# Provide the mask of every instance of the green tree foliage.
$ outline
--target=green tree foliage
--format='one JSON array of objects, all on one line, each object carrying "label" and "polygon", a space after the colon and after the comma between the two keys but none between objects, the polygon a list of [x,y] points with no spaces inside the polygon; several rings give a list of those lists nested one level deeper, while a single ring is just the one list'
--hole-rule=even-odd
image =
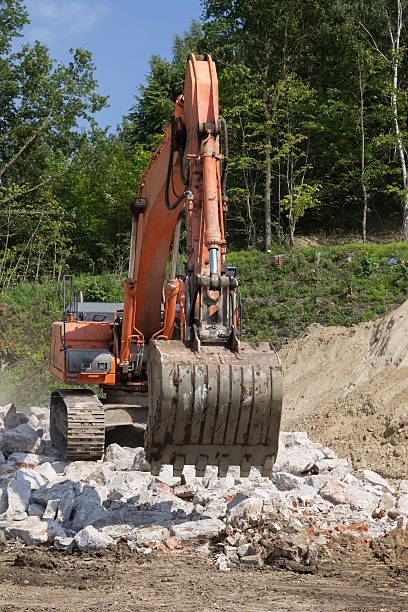
[{"label": "green tree foliage", "polygon": [[19,47],[13,41],[29,18],[21,0],[1,0],[0,6],[0,288],[20,280],[39,279],[44,276],[58,277],[69,268],[91,270],[110,267],[121,272],[127,257],[129,227],[129,203],[134,197],[142,170],[147,161],[147,156],[139,145],[131,152],[125,152],[121,140],[97,128],[93,114],[106,104],[106,99],[98,94],[91,54],[83,49],[71,50],[71,60],[65,65],[52,60],[46,47],[39,42]]}]

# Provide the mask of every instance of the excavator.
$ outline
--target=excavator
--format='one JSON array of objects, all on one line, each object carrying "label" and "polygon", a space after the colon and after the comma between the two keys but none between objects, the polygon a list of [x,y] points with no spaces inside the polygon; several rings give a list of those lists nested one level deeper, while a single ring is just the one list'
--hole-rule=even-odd
[{"label": "excavator", "polygon": [[72,276],[65,276],[63,286],[64,320],[52,324],[50,360],[50,371],[66,385],[100,385],[102,399],[90,389],[66,388],[53,391],[50,406],[50,430],[52,442],[64,457],[71,460],[97,460],[103,456],[106,430],[125,425],[143,424],[145,452],[152,474],[158,475],[163,465],[172,465],[174,476],[181,476],[185,465],[195,466],[196,476],[203,476],[207,465],[217,466],[219,477],[225,477],[230,466],[239,466],[241,477],[247,477],[253,465],[266,477],[270,476],[277,455],[282,401],[282,367],[278,356],[269,342],[242,342],[241,307],[237,268],[227,266],[225,232],[228,203],[226,184],[228,160],[227,122],[219,116],[218,83],[215,64],[210,55],[200,56],[191,54],[187,61],[184,92],[176,101],[174,111],[164,129],[164,137],[143,174],[137,196],[131,206],[132,219],[129,270],[124,280],[124,303],[86,303],[75,293]]}]

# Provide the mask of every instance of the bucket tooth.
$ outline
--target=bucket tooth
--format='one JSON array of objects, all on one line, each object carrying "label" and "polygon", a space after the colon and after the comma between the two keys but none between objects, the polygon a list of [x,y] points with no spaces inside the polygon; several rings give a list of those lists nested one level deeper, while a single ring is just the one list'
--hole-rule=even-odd
[{"label": "bucket tooth", "polygon": [[156,460],[152,460],[151,463],[151,474],[154,476],[159,476],[162,467],[162,463],[160,461]]},{"label": "bucket tooth", "polygon": [[262,476],[265,477],[270,477],[272,474],[273,467],[275,462],[275,457],[273,456],[267,456],[265,459],[262,469]]},{"label": "bucket tooth", "polygon": [[249,477],[251,466],[251,457],[244,457],[241,462],[240,469],[240,476],[241,478],[245,478]]},{"label": "bucket tooth", "polygon": [[182,455],[176,455],[174,460],[173,467],[173,476],[176,477],[180,477],[182,476],[185,462],[185,457]]},{"label": "bucket tooth", "polygon": [[196,473],[196,477],[204,477],[208,460],[208,457],[205,455],[199,455],[196,462],[195,469]]},{"label": "bucket tooth", "polygon": [[227,476],[229,467],[230,465],[230,457],[227,455],[222,455],[220,458],[218,466],[218,477],[220,478],[224,478]]}]

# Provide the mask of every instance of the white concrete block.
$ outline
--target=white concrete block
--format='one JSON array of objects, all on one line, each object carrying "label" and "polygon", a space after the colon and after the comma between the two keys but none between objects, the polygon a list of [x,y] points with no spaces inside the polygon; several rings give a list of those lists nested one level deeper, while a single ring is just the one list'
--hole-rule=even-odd
[{"label": "white concrete block", "polygon": [[35,471],[41,475],[45,480],[45,481],[52,482],[57,478],[57,474],[50,462],[45,462],[43,463],[42,463],[37,467]]},{"label": "white concrete block", "polygon": [[133,466],[135,458],[135,449],[121,446],[115,443],[107,447],[105,454],[105,460],[112,464],[112,470],[131,470]]},{"label": "white concrete block", "polygon": [[27,545],[35,545],[48,542],[53,542],[56,536],[61,536],[65,537],[66,533],[59,523],[57,521],[49,520],[42,520],[36,517],[32,516],[18,522],[10,521],[4,529],[6,539],[17,539],[21,540]]},{"label": "white concrete block", "polygon": [[170,526],[170,534],[174,536],[180,541],[191,539],[197,537],[206,537],[210,538],[216,536],[225,528],[225,524],[220,520],[211,518],[195,521],[190,521]]},{"label": "white concrete block", "polygon": [[22,479],[15,479],[9,483],[7,487],[8,507],[6,511],[2,516],[0,520],[6,520],[20,521],[27,518],[27,510],[29,505],[29,501],[31,493],[30,483]]},{"label": "white concrete block", "polygon": [[74,542],[78,549],[82,551],[86,551],[98,549],[103,549],[107,548],[110,544],[114,544],[114,540],[109,536],[105,534],[91,526],[87,526],[77,533],[74,538]]},{"label": "white concrete block", "polygon": [[365,469],[361,471],[361,478],[364,483],[367,483],[372,485],[381,487],[385,491],[387,491],[391,493],[395,493],[395,489],[387,482],[387,480],[382,477],[377,473],[371,470]]}]

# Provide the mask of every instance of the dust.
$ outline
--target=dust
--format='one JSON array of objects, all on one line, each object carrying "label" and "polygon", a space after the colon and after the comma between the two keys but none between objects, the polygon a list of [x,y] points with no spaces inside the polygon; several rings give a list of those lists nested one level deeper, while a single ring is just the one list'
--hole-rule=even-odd
[{"label": "dust", "polygon": [[334,449],[340,457],[348,457],[355,470],[365,468],[375,470],[386,478],[401,479],[406,477],[408,429],[408,300],[398,308],[381,319],[356,325],[352,327],[323,327],[317,324],[311,326],[297,339],[287,344],[280,352],[285,371],[285,391],[282,428],[287,431],[306,430],[310,438]]}]

